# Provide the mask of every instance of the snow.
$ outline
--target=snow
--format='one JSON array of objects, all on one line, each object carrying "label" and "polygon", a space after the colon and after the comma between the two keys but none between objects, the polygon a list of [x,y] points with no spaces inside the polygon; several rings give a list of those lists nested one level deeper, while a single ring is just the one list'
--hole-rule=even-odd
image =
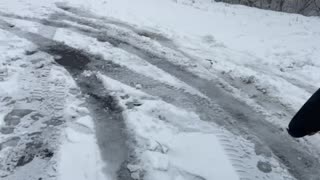
[{"label": "snow", "polygon": [[[126,0],[101,0],[91,4],[85,8],[102,16],[111,17],[146,28],[153,29],[172,38],[181,50],[185,51],[192,55],[202,66],[193,68],[193,72],[204,73],[204,77],[208,75],[202,67],[211,72],[211,77],[219,76],[223,73],[236,79],[253,76],[256,80],[255,85],[261,89],[265,89],[273,99],[296,111],[305,101],[320,85],[318,80],[319,74],[320,50],[318,44],[320,40],[320,22],[318,17],[306,17],[299,15],[282,13],[250,8],[243,6],[232,6],[222,3],[216,3],[209,1],[197,1],[197,3],[191,3],[187,0],[176,1],[166,0],[138,0],[134,1]],[[241,91],[239,97],[246,101],[253,95],[241,86],[235,86]],[[71,1],[67,2],[75,6],[83,4],[86,0],[78,1]],[[288,120],[280,124],[284,127]],[[211,65],[207,60],[211,59]],[[222,75],[222,80],[226,78]]]},{"label": "snow", "polygon": [[[45,0],[30,2],[29,1],[17,0],[11,1],[13,0],[4,0],[0,2],[0,11],[6,13],[10,14],[14,14],[22,16],[39,17],[47,17],[50,13],[54,11],[54,5],[52,1],[50,0]],[[34,10],[37,9],[36,11]]]},{"label": "snow", "polygon": [[61,137],[62,142],[60,146],[59,153],[58,176],[58,180],[67,180],[71,179],[88,180],[106,180],[111,179],[102,170],[107,166],[102,160],[97,142],[93,120],[89,114],[88,109],[81,106],[84,102],[71,96],[68,100],[68,106],[65,110],[65,118],[69,121],[68,125],[64,131],[64,136]]},{"label": "snow", "polygon": [[13,24],[15,24],[16,27],[23,29],[29,32],[32,32],[37,33],[39,31],[39,27],[40,27],[42,26],[38,23],[30,21],[20,20],[22,19],[8,18],[4,18],[4,20]]},{"label": "snow", "polygon": [[[226,71],[233,77],[254,76],[257,80],[257,85],[265,88],[269,88],[270,94],[285,104],[296,110],[302,105],[305,100],[319,85],[318,79],[320,75],[318,70],[319,64],[319,48],[317,44],[320,39],[320,24],[317,17],[305,17],[298,15],[281,13],[254,9],[242,6],[232,6],[221,3],[212,3],[208,1],[200,1],[194,5],[185,0],[176,2],[169,0],[160,1],[156,0],[138,0],[134,1],[124,0],[101,0],[92,2],[87,0],[76,1],[70,0],[65,2],[79,7],[99,15],[105,16],[131,23],[144,28],[154,29],[171,37],[178,43],[180,48],[198,56],[197,60],[206,68],[216,73]],[[117,54],[112,56],[104,56],[136,70],[170,83],[174,84],[172,77],[168,77],[162,73],[155,73],[154,68],[140,61],[123,61],[127,59]],[[64,41],[69,44],[80,46],[91,42],[96,45],[81,48],[95,52],[100,51],[101,44],[93,42],[88,38],[80,37],[75,33],[68,32],[59,29],[55,39]],[[213,59],[218,62],[210,68],[207,59]],[[308,90],[295,86],[299,83]],[[7,10],[12,6],[5,2]],[[51,3],[45,2],[47,6],[55,6]],[[164,16],[163,12],[167,12]]]},{"label": "snow", "polygon": [[[103,82],[105,88],[113,92],[125,109],[124,113],[128,130],[138,145],[136,152],[141,163],[128,166],[136,172],[146,170],[145,179],[156,180],[187,178],[194,178],[201,177],[205,179],[240,179],[235,171],[229,159],[219,141],[215,135],[215,127],[201,121],[196,114],[175,107],[155,98],[150,98],[146,99],[143,94],[138,94],[139,90],[134,89],[105,76],[98,74],[99,79]],[[136,108],[130,109],[126,109],[127,102],[133,101],[137,100],[143,104]],[[125,94],[129,95],[128,100],[123,100],[119,97]],[[133,174],[134,178],[138,174]]]},{"label": "snow", "polygon": [[230,173],[230,167],[229,162],[225,160],[228,158],[225,154],[224,150],[221,146],[220,142],[214,134],[190,133],[186,133],[182,134],[175,136],[171,143],[171,148],[175,150],[169,154],[171,160],[172,159],[174,165],[190,172],[200,175],[206,179],[237,179],[234,173]]},{"label": "snow", "polygon": [[0,111],[0,128],[4,123],[4,118],[6,114],[6,113]]},{"label": "snow", "polygon": [[60,174],[58,178],[60,180],[78,179],[81,180],[105,180],[106,178],[102,171],[103,166],[100,165],[104,164],[101,161],[100,153],[98,149],[94,135],[92,133],[91,135],[80,133],[70,128],[66,128],[66,139],[63,143],[60,150],[60,161],[58,170]]},{"label": "snow", "polygon": [[[188,92],[202,96],[205,96],[197,90],[187,85],[176,78],[136,56],[128,53],[120,49],[114,47],[108,43],[104,42],[99,42],[94,38],[90,37],[68,30],[62,29],[58,29],[54,37],[55,40],[61,41],[73,47],[83,49],[91,53],[101,55],[104,59],[112,61],[128,68],[143,75],[148,76],[155,80],[166,83],[166,84],[177,87],[183,89]],[[113,30],[117,32],[117,29]]]},{"label": "snow", "polygon": [[86,127],[92,130],[94,130],[94,124],[92,118],[89,116],[85,116],[80,118],[77,120],[77,124],[78,123],[85,126]]},{"label": "snow", "polygon": [[112,89],[112,93],[118,93],[122,94],[129,93],[135,96],[149,98],[151,98],[151,96],[134,88],[130,87],[129,87],[125,85],[120,82],[108,77],[101,74],[102,73],[97,73],[96,75],[101,81],[106,89]]},{"label": "snow", "polygon": [[[102,169],[106,167],[102,160],[95,135],[94,124],[92,119],[88,114],[88,109],[80,106],[83,102],[79,101],[79,99],[70,94],[66,96],[59,94],[59,98],[66,98],[67,102],[67,107],[61,107],[64,111],[64,117],[70,122],[64,130],[63,136],[61,138],[61,144],[55,148],[59,148],[57,155],[52,158],[58,162],[57,169],[52,172],[42,172],[51,162],[49,163],[39,158],[31,162],[29,166],[33,167],[41,166],[37,169],[38,173],[31,171],[27,168],[20,168],[12,177],[18,179],[27,175],[30,179],[34,179],[37,175],[41,176],[43,173],[47,173],[53,177],[58,173],[58,180],[65,180],[73,179],[86,180],[104,180],[108,179]],[[25,55],[26,50],[33,50],[35,45],[8,32],[0,30],[0,63],[0,128],[4,126],[3,118],[10,112],[12,105],[5,105],[5,98],[13,98],[13,100],[17,100],[25,94],[28,89],[22,89],[23,84],[19,81],[24,73],[29,75],[26,80],[32,81],[32,75],[30,76],[29,70],[23,61],[28,61],[45,57],[49,59],[53,57],[41,53],[37,54],[30,58]],[[49,72],[47,82],[64,82],[65,87],[69,89],[78,87],[65,69],[57,66],[52,66]],[[17,27],[25,29],[29,31],[37,33],[42,26],[38,24],[19,20],[14,20],[10,22],[17,24]],[[1,141],[8,139],[9,135],[1,135]],[[39,128],[45,128],[46,126],[40,122]],[[19,131],[19,127],[15,127],[16,136]],[[34,88],[30,82],[28,88]],[[39,123],[34,123],[34,130]],[[50,89],[53,91],[58,91],[62,89]],[[14,2],[7,7],[15,6]],[[27,135],[33,132],[22,132]],[[15,13],[17,9],[11,10]],[[50,5],[46,1],[45,5]],[[19,105],[24,108],[24,104]],[[15,147],[16,150],[21,147]],[[29,8],[27,6],[21,8]],[[28,12],[20,12],[28,14]],[[76,116],[76,119],[71,118]],[[1,151],[3,154],[5,151]],[[8,5],[7,1],[5,4]],[[15,7],[20,8],[20,6]]]},{"label": "snow", "polygon": [[[125,22],[137,27],[159,33],[172,39],[177,49],[186,52],[193,59],[173,58],[173,54],[167,54],[175,64],[188,65],[189,70],[207,79],[219,79],[228,91],[241,100],[246,102],[268,117],[267,119],[285,129],[292,114],[279,117],[284,109],[295,113],[319,86],[320,66],[320,22],[318,17],[308,17],[248,8],[243,6],[234,6],[203,0],[198,3],[190,3],[186,0],[70,0],[58,1],[46,0],[30,2],[19,0],[1,0],[0,11],[4,13],[41,18],[48,18],[50,14],[60,10],[56,7],[55,2],[63,2],[113,20]],[[166,103],[159,99],[142,92],[145,87],[137,83],[134,89],[100,73],[84,71],[83,75],[88,76],[95,74],[103,83],[104,87],[117,97],[124,110],[125,123],[132,144],[134,161],[130,161],[127,167],[135,180],[143,176],[146,180],[219,179],[233,180],[243,177],[237,170],[243,170],[231,160],[232,154],[225,148],[215,124],[204,122],[195,114]],[[64,107],[64,116],[68,121],[61,138],[58,161],[58,180],[76,179],[83,180],[93,180],[112,179],[102,171],[109,166],[102,160],[95,134],[94,122],[86,108],[76,99],[68,99],[67,107]],[[205,97],[199,91],[137,56],[114,47],[109,44],[67,29],[47,27],[34,22],[9,18],[2,18],[18,27],[63,42],[68,45],[102,57],[154,80]],[[15,60],[25,58],[25,50],[34,48],[33,44],[8,32],[0,30],[0,91],[0,98],[11,97],[18,98],[21,91],[18,78],[24,71],[24,62]],[[257,161],[270,161],[274,171],[267,175],[252,171],[248,173],[267,179],[287,178],[287,173],[275,159],[253,158],[241,154],[248,167],[256,169]],[[76,84],[69,75],[62,67],[53,67],[48,82],[63,80],[68,88],[75,88]],[[254,155],[254,148],[241,144],[243,140],[230,135],[229,141]],[[0,127],[4,124],[3,119],[10,109],[0,103]],[[319,137],[311,137],[307,139],[319,149]],[[139,102],[140,106],[126,107],[129,102]],[[155,48],[162,50],[159,44],[151,44],[150,49]],[[119,29],[115,29],[110,25],[113,34],[117,34]],[[148,37],[138,43],[150,42]],[[133,33],[122,29],[120,32]],[[128,99],[120,98],[128,94]],[[62,22],[71,24],[70,20]]]},{"label": "snow", "polygon": [[32,46],[32,44],[23,39],[17,37],[6,31],[0,30],[0,87],[0,127],[4,126],[4,118],[11,109],[11,105],[5,105],[4,99],[10,97],[19,97],[19,87],[18,78],[19,72],[23,68],[19,67],[20,63],[19,62],[14,64],[9,62],[13,59],[17,60],[22,58],[24,54],[24,50],[28,47]]},{"label": "snow", "polygon": [[29,47],[33,45],[29,42],[21,38],[14,36],[10,33],[0,30],[0,52],[2,52],[0,55],[0,61],[1,65],[0,68],[0,95],[6,95],[15,94],[18,90],[18,86],[17,82],[18,72],[22,70],[23,69],[19,66],[21,62],[19,62],[13,66],[9,65],[11,60],[16,60],[21,59],[24,55],[25,50],[28,46]]},{"label": "snow", "polygon": [[[142,171],[146,180],[185,179],[237,179],[253,177],[271,179],[279,178],[286,179],[292,179],[275,158],[267,158],[263,156],[256,156],[254,146],[246,140],[235,136],[218,127],[212,123],[202,121],[195,113],[186,111],[166,103],[155,97],[153,98],[142,92],[101,74],[97,74],[98,78],[102,81],[106,89],[110,91],[119,101],[124,110],[123,113],[130,138],[129,142],[133,141],[135,159],[127,166],[131,173],[132,178],[140,179]],[[255,169],[258,162],[270,162],[272,167],[274,167],[273,172],[267,174]],[[140,106],[132,107],[128,108],[127,103],[139,101]],[[123,98],[126,94],[128,98],[124,99]]]}]

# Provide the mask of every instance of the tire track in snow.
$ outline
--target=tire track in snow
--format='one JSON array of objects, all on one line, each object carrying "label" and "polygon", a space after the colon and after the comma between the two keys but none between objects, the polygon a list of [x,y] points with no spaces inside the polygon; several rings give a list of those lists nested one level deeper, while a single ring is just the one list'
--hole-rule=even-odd
[{"label": "tire track in snow", "polygon": [[[198,111],[203,111],[203,112],[199,114],[206,115],[208,122],[215,114],[213,113],[209,116],[202,110],[209,110],[214,106],[210,106],[206,108],[201,108],[201,104],[205,104],[206,100],[199,100],[197,96],[186,94],[182,91],[178,91],[173,87],[159,83],[131,71],[118,65],[99,59],[99,56],[93,57],[98,61],[92,64],[87,61],[85,56],[82,52],[66,47],[66,46],[37,35],[30,33],[25,34],[21,32],[18,32],[24,34],[23,36],[29,36],[28,40],[35,40],[41,49],[54,55],[61,54],[61,50],[64,54],[68,54],[66,58],[57,59],[57,62],[59,62],[73,73],[73,75],[82,89],[87,89],[83,92],[103,92],[103,90],[99,88],[99,82],[96,82],[95,79],[86,79],[85,81],[80,77],[85,65],[87,69],[98,70],[116,79],[120,79],[133,87],[137,83],[144,82],[143,85],[147,92],[161,97],[171,103],[186,107],[186,106],[195,107],[195,103],[199,106]],[[100,117],[100,121],[102,117],[114,117],[109,114],[101,113],[101,106],[97,107],[96,106],[106,101],[97,101],[106,97],[91,93],[88,100],[93,107],[89,108]],[[100,133],[100,137],[98,134],[98,138],[104,147],[105,146],[108,134],[104,133]],[[102,127],[117,126],[115,121],[110,124],[102,123],[96,125],[101,128],[101,132],[106,130]],[[126,166],[122,166],[121,175],[125,173]],[[115,135],[121,131],[113,131],[112,134]],[[122,142],[121,139],[116,139],[117,143]],[[107,151],[105,155],[108,156],[111,151]],[[189,100],[188,96],[193,97],[193,99]],[[73,63],[77,63],[78,64],[72,67]],[[113,158],[119,159],[118,155]],[[119,126],[114,129],[119,130]],[[119,120],[117,117],[113,120]],[[178,94],[185,94],[182,96]],[[130,78],[134,76],[134,79]],[[172,98],[173,95],[176,98]],[[51,43],[47,42],[51,41]]]},{"label": "tire track in snow", "polygon": [[[289,167],[291,167],[291,171],[297,178],[309,174],[317,174],[309,171],[308,167],[303,166],[311,162],[315,164],[311,170],[311,171],[315,171],[318,166],[312,156],[304,152],[303,148],[298,148],[291,145],[299,146],[298,144],[278,131],[278,129],[269,123],[268,123],[260,119],[265,119],[245,104],[237,100],[231,96],[223,92],[218,86],[214,85],[215,82],[202,79],[187,71],[183,67],[172,64],[169,60],[164,57],[159,56],[159,52],[151,52],[138,46],[133,44],[122,39],[118,39],[114,36],[108,36],[108,33],[102,33],[104,39],[113,45],[131,53],[135,54],[163,70],[198,89],[213,99],[212,101],[216,102],[225,110],[233,116],[233,118],[238,120],[238,122],[234,122],[230,121],[231,118],[226,118],[224,119],[220,117],[217,123],[226,127],[233,132],[242,131],[241,134],[248,131],[258,137],[263,142],[269,145],[275,155],[276,154]],[[212,110],[211,108],[207,108],[208,111],[202,111],[202,116],[212,117],[208,115]],[[101,34],[90,33],[86,35],[89,35],[97,38],[101,38]],[[300,153],[304,156],[301,160],[294,160]],[[242,130],[235,129],[236,125],[240,125]],[[256,143],[257,149],[261,148],[261,144]],[[287,140],[289,143],[283,145],[283,140]],[[165,97],[169,102],[171,97],[169,96]],[[222,109],[216,108],[215,111],[219,112]],[[278,136],[282,137],[284,139],[279,140]],[[295,153],[288,152],[293,149]],[[305,167],[301,171],[300,167]],[[211,118],[203,118],[209,120]],[[229,119],[229,121],[224,120]]]},{"label": "tire track in snow", "polygon": [[[162,57],[157,57],[156,53],[154,54],[126,42],[118,44],[121,45],[113,44],[116,46],[127,51],[135,54],[163,70],[173,75],[184,82],[194,87],[207,96],[214,102],[220,105],[222,109],[230,113],[233,118],[237,120],[240,127],[246,128],[249,132],[257,137],[272,150],[273,153],[287,166],[289,170],[296,178],[301,179],[305,178],[308,174],[310,179],[316,179],[319,175],[317,170],[320,166],[319,161],[315,160],[314,156],[305,151],[305,149],[300,147],[301,145],[297,143],[290,137],[285,134],[272,124],[264,120],[265,117],[256,112],[249,106],[226,93],[218,86],[220,82],[209,81],[196,76],[180,66],[174,64]],[[302,160],[295,158],[302,156]],[[256,144],[258,149],[259,144]],[[235,129],[238,126],[234,126]]]},{"label": "tire track in snow", "polygon": [[[161,56],[162,51],[153,51],[148,48],[141,46],[142,42],[137,42],[137,36],[125,33],[121,35],[121,29],[118,36],[113,33],[105,32],[98,34],[91,33],[87,34],[98,39],[107,41],[116,47],[118,47],[130,53],[134,54],[174,76],[186,83],[196,88],[216,102],[226,111],[232,115],[234,119],[237,119],[240,126],[256,136],[260,140],[269,147],[276,156],[288,167],[289,171],[299,179],[309,175],[310,179],[318,177],[318,173],[317,168],[320,167],[318,161],[314,159],[314,157],[303,149],[297,142],[293,140],[273,125],[263,120],[266,118],[256,112],[249,106],[226,93],[219,87],[214,84],[219,84],[219,82],[209,81],[201,78],[189,72],[183,67],[173,64],[165,56]],[[256,144],[258,150],[261,144]],[[226,127],[227,123],[221,123]],[[290,142],[288,143],[282,143],[284,142]],[[302,157],[297,159],[296,157]]]},{"label": "tire track in snow", "polygon": [[[109,96],[107,92],[103,92],[102,86],[99,80],[90,78],[82,75],[83,70],[85,70],[85,66],[91,61],[89,57],[80,51],[67,46],[62,43],[56,42],[37,34],[23,31],[17,28],[11,29],[10,27],[9,31],[23,38],[25,38],[33,42],[39,46],[39,50],[47,53],[55,57],[56,62],[66,68],[72,76],[80,88],[83,94],[87,95],[86,100],[87,104],[95,123],[97,140],[103,160],[107,163],[108,167],[105,169],[105,173],[112,176],[113,179],[124,179],[128,180],[131,179],[127,169],[121,164],[126,163],[128,156],[128,148],[126,144],[126,135],[124,130],[124,126],[121,113],[121,109],[117,107],[117,103],[113,97]],[[46,97],[43,92],[46,87],[44,87],[32,92],[31,93],[35,99]],[[41,106],[55,115],[56,111],[55,104],[46,103]],[[50,101],[50,97],[41,100]],[[7,24],[4,22],[0,22],[1,23]]]}]

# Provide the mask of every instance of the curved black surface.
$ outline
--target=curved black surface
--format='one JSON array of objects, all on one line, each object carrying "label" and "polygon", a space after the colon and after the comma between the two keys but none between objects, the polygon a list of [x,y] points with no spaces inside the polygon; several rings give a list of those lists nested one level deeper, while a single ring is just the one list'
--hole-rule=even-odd
[{"label": "curved black surface", "polygon": [[288,133],[292,136],[297,138],[301,137],[320,131],[320,89],[314,93],[311,97],[302,107],[293,118],[289,124],[289,126]]}]

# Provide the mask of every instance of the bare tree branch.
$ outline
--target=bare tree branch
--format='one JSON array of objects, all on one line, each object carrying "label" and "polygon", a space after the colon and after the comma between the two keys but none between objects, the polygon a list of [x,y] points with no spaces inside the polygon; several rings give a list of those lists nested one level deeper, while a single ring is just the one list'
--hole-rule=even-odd
[{"label": "bare tree branch", "polygon": [[280,11],[284,10],[283,9],[284,1],[286,0],[281,0],[280,3]]},{"label": "bare tree branch", "polygon": [[315,5],[318,9],[320,12],[320,4],[317,3],[317,0],[314,0],[314,3]]},{"label": "bare tree branch", "polygon": [[305,1],[305,3],[303,7],[297,12],[300,13],[301,13],[310,6],[313,2],[313,0],[309,0]]}]

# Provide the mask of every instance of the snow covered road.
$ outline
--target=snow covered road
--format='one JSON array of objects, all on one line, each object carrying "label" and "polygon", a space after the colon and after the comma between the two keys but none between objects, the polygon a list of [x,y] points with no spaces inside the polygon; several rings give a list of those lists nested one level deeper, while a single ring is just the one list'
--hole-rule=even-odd
[{"label": "snow covered road", "polygon": [[[200,36],[191,33],[195,28],[184,27],[178,16],[187,14],[191,17],[212,17],[205,12],[216,8],[239,13],[265,14],[281,18],[285,24],[297,15],[285,15],[280,13],[252,10],[242,7],[238,10],[218,3],[211,6],[191,5],[185,0],[181,4],[167,0],[162,2],[139,0],[129,8],[127,0],[115,1],[69,1],[30,3],[22,1],[5,1],[0,3],[0,61],[0,177],[5,180],[46,179],[67,180],[71,179],[88,180],[120,179],[173,180],[256,179],[287,180],[291,179],[316,180],[320,178],[319,137],[297,140],[290,138],[285,131],[286,125],[299,107],[318,86],[317,79],[320,67],[316,43],[310,42],[301,47],[292,47],[278,44],[283,53],[270,49],[266,52],[236,45],[241,37],[230,44],[229,37],[224,38],[216,32],[217,36],[225,40],[222,44],[211,35]],[[152,10],[155,5],[164,9],[177,8],[177,27],[172,27],[172,19],[155,17]],[[316,19],[297,16],[306,19],[305,28],[312,28],[304,38],[320,39],[320,21]],[[124,7],[135,17],[145,15],[153,17],[156,25],[144,19],[133,19],[111,9]],[[299,54],[291,53],[300,48],[310,48]],[[246,37],[248,42],[255,43],[254,35]],[[273,44],[273,40],[264,39],[265,44]],[[266,23],[273,30],[279,26]],[[248,25],[241,33],[252,30]],[[235,26],[232,21],[224,27]],[[302,38],[295,34],[289,38]],[[140,13],[142,6],[148,9]],[[305,72],[310,75],[307,82]],[[283,58],[279,64],[276,58]],[[218,11],[218,15],[227,15]]]}]

